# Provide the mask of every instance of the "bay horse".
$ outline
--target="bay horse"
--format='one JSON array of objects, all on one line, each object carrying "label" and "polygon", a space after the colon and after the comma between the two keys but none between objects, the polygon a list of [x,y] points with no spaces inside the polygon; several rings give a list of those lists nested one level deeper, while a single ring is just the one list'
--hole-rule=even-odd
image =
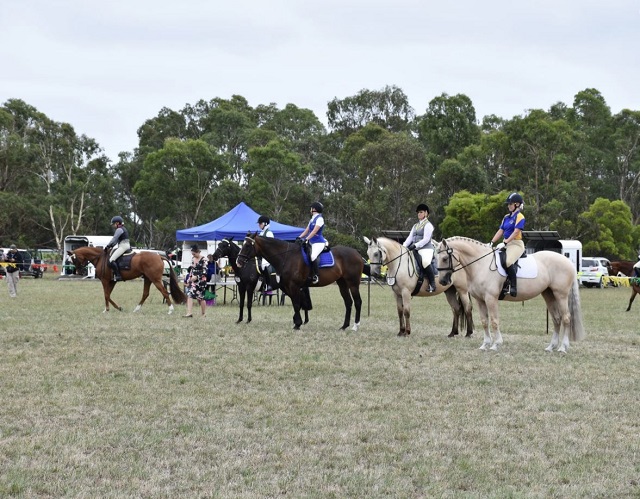
[{"label": "bay horse", "polygon": [[[504,301],[525,301],[541,294],[545,301],[554,326],[554,332],[550,343],[545,350],[551,352],[556,348],[559,353],[566,353],[569,347],[569,341],[581,340],[585,335],[580,304],[579,286],[575,269],[569,259],[558,253],[550,251],[541,251],[527,255],[527,266],[531,266],[530,276],[518,276],[518,293],[516,297],[506,296]],[[505,279],[498,271],[498,259],[495,252],[482,243],[472,239],[458,236],[443,240],[437,252],[439,279],[442,284],[463,282],[478,304],[484,329],[484,338],[480,350],[497,350],[503,341],[499,325],[498,301]],[[493,343],[489,327],[489,319],[495,336]]]},{"label": "bay horse", "polygon": [[630,278],[629,283],[632,289],[632,293],[626,311],[630,311],[631,306],[637,294],[640,294],[640,278],[634,278],[634,265],[638,262],[630,261],[612,261],[607,267],[610,276],[615,276],[621,273]]},{"label": "bay horse", "polygon": [[[254,246],[247,247],[246,253],[242,259],[242,264],[238,264],[238,258],[240,251],[240,247],[236,244],[228,244],[234,249],[222,249],[229,254],[220,256],[227,256],[237,276],[239,275],[242,282],[243,276],[247,276],[246,272],[256,275],[256,283],[258,280],[258,259],[256,255]],[[312,308],[311,298],[308,286],[300,289],[300,305],[305,315],[304,324],[309,323],[309,312]],[[277,279],[271,282],[271,286],[273,290],[280,289],[281,287]],[[251,305],[249,301],[247,306],[249,318],[247,322],[251,322]],[[240,304],[240,319],[236,322],[241,322],[242,318],[242,303]],[[285,294],[284,290],[281,299],[281,304],[284,303]],[[224,242],[224,240],[218,246],[219,250]],[[233,238],[229,238],[230,243]],[[256,285],[252,286],[255,290]],[[249,294],[247,294],[247,299],[249,298]],[[247,236],[251,235],[250,231]],[[218,251],[214,254],[214,258]]]},{"label": "bay horse", "polygon": [[352,330],[357,331],[360,325],[360,318],[362,301],[359,288],[364,266],[364,262],[361,256],[355,249],[344,246],[336,246],[331,248],[335,264],[327,268],[320,265],[319,272],[319,282],[312,285],[308,284],[310,271],[309,265],[306,264],[302,253],[303,249],[299,244],[273,238],[269,238],[249,233],[245,238],[243,246],[238,257],[238,266],[244,265],[251,254],[264,258],[273,266],[280,278],[280,287],[291,299],[294,310],[293,320],[294,324],[294,329],[298,330],[302,324],[300,312],[302,299],[301,290],[306,287],[322,287],[337,282],[345,307],[345,315],[343,324],[340,329],[344,330],[349,327],[352,307],[355,304],[355,322]]},{"label": "bay horse", "polygon": [[[371,268],[371,275],[380,276],[380,269],[382,265],[387,265],[387,281],[395,295],[399,324],[398,336],[409,336],[411,332],[411,324],[410,319],[412,294],[418,282],[417,264],[412,251],[407,250],[404,246],[392,239],[384,237],[371,239],[363,237],[368,246],[367,251]],[[425,291],[428,284],[425,278],[422,288],[415,296],[426,297],[436,296],[444,292],[453,313],[453,325],[448,337],[452,337],[459,334],[459,325],[466,330],[466,337],[470,337],[473,333],[472,302],[466,289],[458,289],[451,284],[445,285],[436,282],[436,291],[432,293]],[[433,246],[437,246],[435,240]]]},{"label": "bay horse", "polygon": [[[169,276],[170,294],[165,290],[163,283],[164,261],[168,262],[171,269],[171,263],[169,259],[156,253],[145,251],[133,254],[131,258],[130,269],[121,269],[122,281],[131,280],[142,276],[144,280],[142,299],[133,311],[138,312],[149,295],[151,283],[153,283],[163,296],[169,307],[169,314],[173,313],[174,309],[171,296],[176,304],[182,304],[186,303],[186,297],[180,286],[175,274],[172,269]],[[111,299],[111,294],[116,284],[113,280],[113,273],[108,263],[109,255],[105,250],[99,247],[92,247],[86,246],[67,252],[75,267],[83,268],[89,263],[94,264],[96,277],[100,279],[103,287],[105,302],[105,312],[109,312],[111,303],[118,310],[124,310]]]}]

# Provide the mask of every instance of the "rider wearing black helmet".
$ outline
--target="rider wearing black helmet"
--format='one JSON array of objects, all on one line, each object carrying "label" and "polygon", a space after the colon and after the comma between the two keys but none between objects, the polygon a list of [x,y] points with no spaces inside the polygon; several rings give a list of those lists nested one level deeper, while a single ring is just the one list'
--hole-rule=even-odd
[{"label": "rider wearing black helmet", "polygon": [[110,220],[115,229],[113,237],[104,250],[109,251],[113,246],[117,245],[117,248],[114,250],[109,259],[109,264],[113,271],[114,279],[116,281],[122,280],[117,261],[120,256],[130,249],[129,233],[128,232],[124,225],[124,220],[119,216],[115,216]]},{"label": "rider wearing black helmet", "polygon": [[[258,223],[260,229],[259,236],[274,238],[274,234],[270,228],[270,218],[262,214],[258,219],[257,223]],[[271,291],[272,288],[269,281],[269,268],[270,264],[265,258],[259,258],[259,267],[263,275],[264,285],[264,290],[268,292]]]},{"label": "rider wearing black helmet", "polygon": [[504,237],[504,241],[498,244],[497,249],[502,249],[506,247],[506,258],[505,265],[510,284],[509,294],[513,297],[517,296],[517,283],[515,263],[525,251],[525,247],[522,237],[522,231],[525,225],[525,218],[521,211],[524,206],[524,201],[522,196],[518,192],[513,192],[507,198],[506,203],[508,207],[509,213],[505,215],[498,230],[491,240],[488,246],[493,246],[500,238]]},{"label": "rider wearing black helmet", "polygon": [[327,242],[322,233],[324,228],[324,219],[322,215],[323,207],[321,203],[316,201],[310,204],[311,219],[308,225],[298,238],[306,241],[311,245],[310,258],[312,265],[312,283],[316,285],[319,281],[319,272],[317,259],[326,246]]},{"label": "rider wearing black helmet", "polygon": [[412,228],[406,240],[404,241],[403,246],[416,251],[419,257],[416,258],[419,268],[421,274],[426,275],[428,282],[427,292],[434,292],[436,289],[434,272],[431,263],[433,259],[434,250],[432,242],[432,236],[434,228],[428,218],[430,212],[429,208],[426,204],[422,203],[417,206],[416,210],[418,221]]}]

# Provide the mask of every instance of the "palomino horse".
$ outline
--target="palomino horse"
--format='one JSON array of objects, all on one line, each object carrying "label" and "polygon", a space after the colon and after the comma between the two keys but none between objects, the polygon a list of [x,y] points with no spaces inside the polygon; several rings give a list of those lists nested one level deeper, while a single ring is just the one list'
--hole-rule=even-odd
[{"label": "palomino horse", "polygon": [[[411,326],[410,319],[412,294],[417,284],[418,278],[415,259],[413,253],[397,242],[391,239],[383,237],[371,240],[364,236],[364,240],[368,246],[367,252],[370,262],[372,275],[379,276],[381,265],[387,265],[388,269],[387,273],[388,281],[395,295],[400,327],[398,336],[407,336],[411,334]],[[417,296],[426,297],[440,295],[443,291],[454,315],[452,329],[448,336],[452,337],[458,334],[459,322],[463,329],[466,325],[466,336],[470,337],[473,332],[472,305],[469,295],[465,290],[458,290],[450,284],[445,286],[436,284],[436,292],[430,293],[425,291],[428,284],[426,278]]]},{"label": "palomino horse", "polygon": [[[122,280],[131,280],[142,276],[144,279],[143,296],[133,312],[139,311],[149,295],[151,282],[155,285],[165,299],[169,307],[169,315],[174,309],[171,299],[177,304],[184,304],[187,300],[173,271],[170,272],[170,295],[165,289],[162,281],[164,269],[164,261],[171,263],[168,258],[155,253],[142,251],[133,255],[131,259],[130,269],[121,269]],[[81,268],[86,266],[89,262],[93,264],[96,270],[96,277],[100,279],[103,287],[105,302],[105,308],[104,312],[108,312],[110,303],[120,311],[124,310],[111,299],[111,295],[116,283],[113,279],[113,273],[108,264],[109,254],[101,248],[87,247],[78,248],[72,252],[68,252],[70,258],[74,265]]]},{"label": "palomino horse", "polygon": [[[634,265],[638,262],[630,261],[612,261],[608,266],[609,275],[615,276],[621,273],[629,277],[634,276]],[[640,293],[640,279],[636,278],[632,278],[630,281],[630,285],[632,289],[632,293],[626,311],[629,311],[636,295]]]},{"label": "palomino horse", "polygon": [[[301,306],[301,289],[309,286],[308,281],[310,270],[309,266],[305,263],[300,245],[282,240],[260,236],[256,233],[248,234],[238,257],[238,264],[243,266],[254,250],[256,256],[265,258],[275,269],[280,278],[280,286],[291,299],[294,309],[294,329],[299,329],[302,323],[300,312]],[[334,282],[338,284],[345,306],[345,317],[341,329],[345,330],[349,326],[352,307],[355,303],[355,323],[352,329],[356,332],[359,327],[362,301],[359,288],[365,262],[355,249],[343,246],[336,246],[331,249],[335,263],[329,267],[319,266],[319,282],[312,287],[323,287]]]},{"label": "palomino horse", "polygon": [[[558,253],[547,251],[541,251],[527,256],[533,269],[530,278],[518,277],[518,293],[516,297],[506,296],[506,301],[524,301],[541,294],[545,301],[554,325],[554,331],[551,342],[545,349],[552,352],[556,347],[560,353],[566,353],[569,347],[569,340],[576,341],[584,337],[578,282],[575,269],[569,259]],[[454,237],[442,241],[437,252],[437,258],[440,283],[445,284],[452,282],[455,286],[461,279],[467,285],[470,293],[478,301],[484,330],[484,339],[480,350],[490,348],[495,351],[503,342],[499,327],[498,300],[505,278],[497,271],[497,260],[494,252],[481,242],[463,237]],[[493,344],[489,328],[489,317],[495,337]],[[562,334],[562,343],[558,344]]]}]

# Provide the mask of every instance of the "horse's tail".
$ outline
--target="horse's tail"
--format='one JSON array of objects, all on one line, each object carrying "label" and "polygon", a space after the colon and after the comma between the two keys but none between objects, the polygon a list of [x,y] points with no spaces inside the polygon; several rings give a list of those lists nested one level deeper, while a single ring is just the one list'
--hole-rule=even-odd
[{"label": "horse's tail", "polygon": [[584,328],[580,302],[579,285],[577,279],[573,279],[573,283],[571,291],[569,295],[570,327],[570,341],[578,341],[584,338],[586,334]]},{"label": "horse's tail", "polygon": [[[187,298],[182,289],[178,281],[175,273],[171,267],[171,262],[170,264],[169,278],[170,282],[170,293],[173,300],[176,304],[181,305],[186,303]],[[167,258],[161,257],[162,258],[168,260]]]}]

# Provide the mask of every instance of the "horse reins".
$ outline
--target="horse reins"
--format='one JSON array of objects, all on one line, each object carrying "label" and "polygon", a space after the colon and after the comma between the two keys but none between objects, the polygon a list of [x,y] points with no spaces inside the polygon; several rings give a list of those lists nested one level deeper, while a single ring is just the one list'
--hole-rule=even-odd
[{"label": "horse reins", "polygon": [[[444,251],[450,256],[449,265],[448,267],[437,267],[437,271],[451,271],[451,273],[462,270],[467,267],[476,262],[488,256],[493,255],[495,261],[495,252],[493,251],[485,254],[466,264],[462,264],[462,262],[455,255],[450,247],[443,241],[447,249],[437,251],[437,255],[438,254]],[[456,268],[453,267],[452,261],[454,258],[458,262],[460,266]]]},{"label": "horse reins", "polygon": [[[388,260],[386,264],[383,264],[382,259],[378,262],[372,262],[373,265],[388,265],[394,261],[402,258],[405,254],[404,250],[407,249],[402,245],[400,255],[390,260]],[[408,258],[407,263],[409,276],[411,277],[411,272],[410,274],[411,266],[411,258]],[[394,276],[391,278],[396,278],[398,273],[400,269],[400,262],[399,262]],[[406,254],[410,255],[410,250],[406,250]],[[416,271],[415,262],[414,264],[413,269],[415,273]],[[377,243],[376,244],[381,251],[381,246]]]}]

